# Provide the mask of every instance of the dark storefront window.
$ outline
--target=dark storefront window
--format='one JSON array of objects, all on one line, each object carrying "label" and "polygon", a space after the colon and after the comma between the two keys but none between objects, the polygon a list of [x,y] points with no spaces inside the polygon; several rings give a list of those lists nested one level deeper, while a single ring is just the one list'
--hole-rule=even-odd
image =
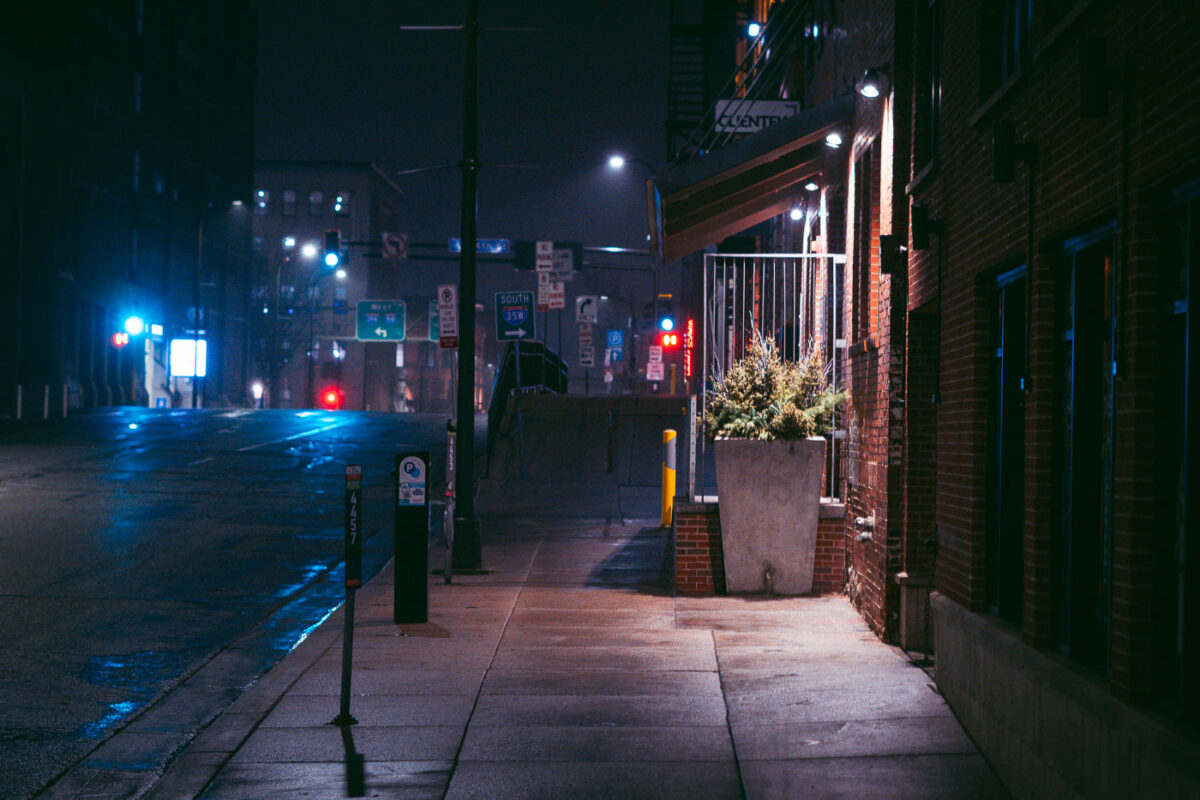
[{"label": "dark storefront window", "polygon": [[988,476],[987,553],[985,582],[989,611],[1019,626],[1022,617],[1023,595],[1024,441],[1024,384],[1026,369],[1026,272],[1023,266],[997,276],[993,289],[988,430]]},{"label": "dark storefront window", "polygon": [[940,148],[942,69],[942,12],[940,0],[923,0],[918,6],[918,47],[919,91],[918,122],[919,130],[916,151],[919,168],[936,163]]},{"label": "dark storefront window", "polygon": [[1159,394],[1162,417],[1158,447],[1160,469],[1155,542],[1156,691],[1167,708],[1195,722],[1200,720],[1200,691],[1194,678],[1200,668],[1200,549],[1189,538],[1189,508],[1195,508],[1198,482],[1190,464],[1195,463],[1197,410],[1192,394],[1197,380],[1197,329],[1190,310],[1195,300],[1195,271],[1200,268],[1200,199],[1194,194],[1171,215],[1163,277],[1161,390]]},{"label": "dark storefront window", "polygon": [[1112,497],[1114,426],[1114,244],[1111,227],[1067,242],[1058,288],[1056,389],[1057,567],[1057,637],[1066,655],[1100,672],[1107,672],[1109,651],[1112,539],[1113,516]]}]

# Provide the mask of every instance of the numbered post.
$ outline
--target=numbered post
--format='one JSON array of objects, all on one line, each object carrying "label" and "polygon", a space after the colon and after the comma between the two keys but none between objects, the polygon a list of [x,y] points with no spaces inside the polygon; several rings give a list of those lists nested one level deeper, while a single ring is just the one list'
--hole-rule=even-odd
[{"label": "numbered post", "polygon": [[428,559],[429,517],[428,474],[430,461],[428,451],[420,451],[395,455],[394,534],[395,574],[394,607],[394,623],[398,624],[426,622],[428,613]]}]

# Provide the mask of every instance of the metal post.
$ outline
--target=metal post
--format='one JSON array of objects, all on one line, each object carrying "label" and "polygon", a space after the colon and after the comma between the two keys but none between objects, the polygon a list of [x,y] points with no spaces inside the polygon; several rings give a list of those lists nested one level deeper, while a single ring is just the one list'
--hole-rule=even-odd
[{"label": "metal post", "polygon": [[514,342],[515,349],[516,375],[517,388],[516,393],[516,413],[518,429],[519,477],[524,478],[523,426],[523,419],[521,407],[521,399],[523,392],[523,385],[521,377],[521,360],[520,339]]},{"label": "metal post", "polygon": [[688,414],[688,431],[689,435],[688,444],[688,498],[692,501],[696,500],[696,449],[697,427],[697,400],[695,395],[691,395],[689,399]]},{"label": "metal post", "polygon": [[49,384],[44,384],[43,403],[43,420],[47,420],[49,417],[49,405],[50,389]]},{"label": "metal post", "polygon": [[462,244],[460,264],[459,312],[460,322],[459,348],[460,366],[457,400],[458,439],[460,460],[456,496],[457,511],[453,558],[455,568],[478,569],[482,567],[480,536],[474,510],[475,479],[474,474],[474,419],[475,347],[477,174],[480,167],[477,157],[478,55],[478,0],[467,0],[465,24],[464,115],[463,159],[460,166],[463,172],[461,210]]},{"label": "metal post", "polygon": [[201,210],[198,228],[196,261],[193,279],[193,374],[191,378],[191,408],[197,408],[197,388],[199,365],[200,286],[200,276],[202,261],[203,235],[206,208]]},{"label": "metal post", "polygon": [[362,523],[361,518],[362,480],[361,466],[348,464],[345,469],[345,540],[344,547],[346,600],[344,610],[344,630],[339,713],[330,723],[334,725],[345,726],[356,724],[357,720],[350,714],[350,707],[355,599],[356,590],[361,586]]},{"label": "metal post", "polygon": [[662,514],[661,523],[662,527],[670,527],[673,517],[673,503],[675,494],[676,478],[676,430],[666,429],[663,433],[662,491]]}]

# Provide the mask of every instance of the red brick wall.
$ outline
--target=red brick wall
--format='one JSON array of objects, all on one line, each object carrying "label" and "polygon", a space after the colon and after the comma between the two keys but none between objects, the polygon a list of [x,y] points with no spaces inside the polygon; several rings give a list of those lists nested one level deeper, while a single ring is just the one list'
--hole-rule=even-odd
[{"label": "red brick wall", "polygon": [[725,593],[724,568],[720,537],[720,523],[718,506],[714,504],[687,506],[679,503],[676,507],[674,526],[674,550],[675,592],[682,595],[697,595]]},{"label": "red brick wall", "polygon": [[[719,513],[717,504],[677,504],[674,528],[674,550],[675,592],[680,595],[698,595],[723,594],[725,589]],[[840,510],[841,506],[823,506],[818,525],[812,594],[836,593],[843,589],[845,582],[845,544],[846,538],[844,518],[840,513],[830,517],[831,512]]]}]

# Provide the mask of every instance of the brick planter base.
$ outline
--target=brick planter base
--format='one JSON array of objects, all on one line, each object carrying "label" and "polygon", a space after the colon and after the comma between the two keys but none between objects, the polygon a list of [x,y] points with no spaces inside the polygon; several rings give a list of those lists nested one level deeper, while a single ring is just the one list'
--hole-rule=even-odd
[{"label": "brick planter base", "polygon": [[[724,565],[722,556],[720,518],[717,503],[676,502],[674,509],[673,539],[674,553],[674,584],[678,595],[708,595],[725,593]],[[813,578],[813,594],[839,593],[844,586],[845,546],[844,505],[822,502],[817,534],[815,564]]]}]

